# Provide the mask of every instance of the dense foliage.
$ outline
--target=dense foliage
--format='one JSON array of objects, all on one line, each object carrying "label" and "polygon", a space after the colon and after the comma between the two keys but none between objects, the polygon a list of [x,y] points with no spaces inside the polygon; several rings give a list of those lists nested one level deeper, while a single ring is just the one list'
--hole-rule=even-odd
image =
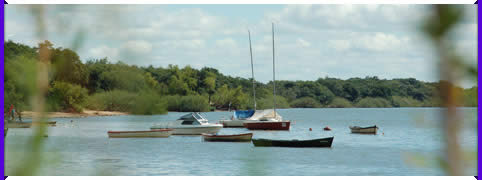
[{"label": "dense foliage", "polygon": [[[166,67],[140,67],[133,65],[128,65],[121,62],[111,63],[107,58],[90,60],[83,63],[75,51],[70,49],[56,48],[50,42],[46,41],[38,45],[49,48],[50,55],[49,88],[47,99],[51,111],[81,111],[85,108],[97,110],[120,111],[136,114],[160,114],[170,111],[197,111],[247,109],[253,108],[252,86],[251,79],[223,75],[217,69],[205,67],[201,69],[195,69],[189,66],[180,68],[176,65],[170,65]],[[328,107],[332,108],[361,107],[435,107],[441,106],[438,93],[441,82],[432,83],[419,81],[413,78],[387,80],[376,77],[352,78],[345,80],[327,77],[312,81],[276,81],[277,91],[276,104],[278,108],[311,108]],[[35,69],[38,57],[38,49],[10,41],[6,41],[5,46],[5,109],[12,104],[24,111],[28,109],[35,87]],[[258,109],[273,108],[272,82],[266,83],[256,82],[257,104]],[[477,106],[477,86],[466,90],[460,88],[460,92],[464,97],[462,103],[466,106]]]}]

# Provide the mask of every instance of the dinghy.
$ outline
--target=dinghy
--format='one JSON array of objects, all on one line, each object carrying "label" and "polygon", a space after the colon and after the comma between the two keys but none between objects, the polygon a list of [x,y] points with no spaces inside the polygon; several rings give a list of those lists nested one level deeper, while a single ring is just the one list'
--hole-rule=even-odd
[{"label": "dinghy", "polygon": [[238,134],[228,135],[224,135],[206,134],[204,133],[202,134],[204,141],[215,141],[232,142],[236,142],[251,141],[253,134],[253,133]]},{"label": "dinghy", "polygon": [[108,131],[108,134],[109,138],[166,138],[168,137],[172,134],[172,130],[174,129],[155,129],[157,130],[141,131]]},{"label": "dinghy", "polygon": [[375,124],[375,126],[366,127],[352,126],[348,127],[351,129],[351,133],[368,134],[377,134],[377,130],[378,128]]}]

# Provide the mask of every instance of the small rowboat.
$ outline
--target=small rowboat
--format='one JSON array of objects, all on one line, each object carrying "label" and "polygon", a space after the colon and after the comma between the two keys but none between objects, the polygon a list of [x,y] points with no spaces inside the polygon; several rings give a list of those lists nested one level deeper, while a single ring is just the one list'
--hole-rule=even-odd
[{"label": "small rowboat", "polygon": [[322,130],[329,131],[331,131],[331,128],[327,126]]},{"label": "small rowboat", "polygon": [[43,124],[47,124],[49,126],[56,126],[56,121],[50,121],[48,122],[38,122],[34,123],[30,122],[18,122],[8,123],[7,126],[9,128],[29,128],[33,125],[34,125],[42,123]]},{"label": "small rowboat", "polygon": [[206,134],[204,133],[202,134],[204,141],[215,141],[232,142],[236,142],[251,141],[253,134],[253,133],[238,134],[230,135],[224,135]]},{"label": "small rowboat", "polygon": [[260,139],[252,139],[254,146],[259,147],[259,146],[264,147],[331,147],[334,137],[328,137],[330,138],[326,138],[307,140],[299,140],[293,139],[295,140],[280,140]]},{"label": "small rowboat", "polygon": [[378,128],[375,124],[375,126],[366,127],[352,126],[348,127],[350,128],[352,133],[367,134],[377,134],[377,130]]},{"label": "small rowboat", "polygon": [[172,130],[174,129],[154,129],[156,130],[142,131],[108,131],[108,134],[109,138],[165,138],[169,137],[172,133]]}]

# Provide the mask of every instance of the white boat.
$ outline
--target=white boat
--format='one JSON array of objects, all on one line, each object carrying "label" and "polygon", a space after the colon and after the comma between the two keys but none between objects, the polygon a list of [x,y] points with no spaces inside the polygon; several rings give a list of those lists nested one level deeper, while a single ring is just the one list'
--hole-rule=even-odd
[{"label": "white boat", "polygon": [[172,135],[200,135],[203,133],[209,134],[213,134],[218,133],[223,126],[223,125],[219,124],[215,124],[209,123],[207,119],[206,119],[200,114],[196,112],[194,113],[190,113],[182,116],[177,120],[173,122],[165,123],[157,125],[151,127],[151,129],[173,129]]},{"label": "white boat", "polygon": [[171,135],[173,130],[171,129],[155,129],[157,130],[141,131],[108,131],[108,134],[109,138],[166,138],[170,136]]},{"label": "white boat", "polygon": [[352,133],[367,134],[377,134],[377,130],[378,128],[375,124],[375,126],[366,127],[352,126],[348,127],[350,128]]},{"label": "white boat", "polygon": [[235,111],[233,114],[233,115],[230,120],[222,120],[218,121],[224,126],[222,127],[244,127],[243,123],[247,121],[250,117],[254,115],[255,111],[253,110],[246,110],[242,111]]}]

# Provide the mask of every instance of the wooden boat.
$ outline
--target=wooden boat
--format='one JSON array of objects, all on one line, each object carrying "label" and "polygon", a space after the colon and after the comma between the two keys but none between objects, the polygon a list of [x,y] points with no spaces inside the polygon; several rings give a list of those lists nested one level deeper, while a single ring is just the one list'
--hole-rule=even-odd
[{"label": "wooden boat", "polygon": [[204,141],[215,141],[232,142],[236,142],[251,141],[253,134],[253,133],[238,134],[230,135],[224,135],[206,134],[204,133],[202,134]]},{"label": "wooden boat", "polygon": [[353,126],[348,127],[350,128],[352,133],[367,134],[377,134],[377,130],[378,128],[376,125],[374,126],[365,127]]},{"label": "wooden boat", "polygon": [[[8,123],[7,126],[9,128],[29,128],[34,124],[36,123],[28,122],[15,122],[13,123]],[[47,122],[42,122],[45,123],[49,126],[56,126],[56,121],[51,121]]]},{"label": "wooden boat", "polygon": [[291,140],[280,140],[260,139],[252,139],[254,146],[261,147],[331,147],[334,137],[328,137],[330,138],[326,138],[307,140],[295,140],[297,139]]},{"label": "wooden boat", "polygon": [[174,129],[154,129],[156,130],[142,131],[108,131],[108,134],[109,138],[165,138],[169,137],[172,133],[172,130]]},{"label": "wooden boat", "polygon": [[331,131],[331,128],[327,126],[324,128],[322,129],[326,131]]}]

